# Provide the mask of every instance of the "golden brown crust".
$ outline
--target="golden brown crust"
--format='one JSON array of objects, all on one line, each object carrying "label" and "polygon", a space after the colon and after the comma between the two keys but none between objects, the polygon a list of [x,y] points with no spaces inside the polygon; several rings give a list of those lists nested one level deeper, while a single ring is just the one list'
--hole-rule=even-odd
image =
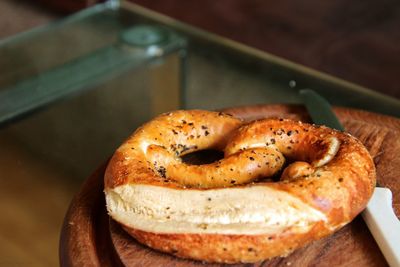
[{"label": "golden brown crust", "polygon": [[191,110],[189,111],[177,111],[166,113],[161,115],[137,129],[115,153],[111,159],[105,174],[105,188],[113,188],[123,184],[143,183],[164,186],[172,188],[183,188],[183,185],[154,173],[154,166],[148,162],[148,158],[144,154],[144,150],[148,150],[142,148],[142,144],[155,145],[167,149],[169,153],[175,153],[180,156],[195,151],[207,148],[211,148],[222,149],[225,145],[233,130],[241,125],[241,120],[220,112],[209,112],[197,110]]},{"label": "golden brown crust", "polygon": [[[192,190],[168,176],[168,170],[162,169],[147,158],[146,150],[154,144],[160,148],[164,147],[166,152],[179,155],[209,147],[225,148],[225,157],[243,152],[252,153],[251,149],[261,149],[265,147],[276,150],[290,160],[307,161],[310,165],[310,170],[304,171],[304,164],[284,172],[285,178],[276,183],[266,182],[257,184],[280,192],[285,192],[319,212],[323,213],[326,219],[316,222],[307,222],[304,231],[289,227],[277,234],[221,234],[199,233],[159,233],[137,229],[128,225],[124,225],[125,230],[141,242],[153,248],[181,257],[213,262],[252,262],[278,256],[284,256],[294,250],[335,231],[350,221],[363,210],[372,194],[376,179],[375,168],[371,157],[361,142],[350,135],[325,127],[320,127],[290,120],[268,119],[251,122],[238,128],[243,122],[220,113],[201,111],[179,111],[158,117],[140,128],[117,150],[110,162],[105,174],[105,186],[106,192],[125,185],[147,185],[182,190]],[[197,141],[192,136],[201,132],[206,134]],[[177,139],[175,135],[179,136],[181,143],[167,143]],[[245,188],[253,185],[238,185],[234,188]],[[303,173],[305,177],[297,177],[298,173]]]},{"label": "golden brown crust", "polygon": [[323,223],[318,223],[309,231],[305,233],[294,233],[289,230],[282,234],[278,235],[228,235],[206,234],[163,234],[147,232],[124,226],[123,227],[128,233],[140,242],[148,246],[164,252],[169,253],[182,258],[189,258],[208,262],[231,263],[244,263],[255,262],[280,256],[284,257],[290,254],[294,250],[303,247],[313,241],[329,235],[332,232],[324,226]]}]

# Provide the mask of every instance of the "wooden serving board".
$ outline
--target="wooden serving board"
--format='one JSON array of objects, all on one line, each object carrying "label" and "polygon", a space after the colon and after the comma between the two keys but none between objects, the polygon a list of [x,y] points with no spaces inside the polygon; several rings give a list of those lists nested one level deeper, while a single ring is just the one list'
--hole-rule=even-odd
[{"label": "wooden serving board", "polygon": [[[106,211],[103,190],[103,176],[106,164],[103,164],[84,184],[80,191],[75,197],[66,215],[62,229],[60,243],[60,266],[222,266],[217,264],[210,264],[177,258],[148,248],[140,244],[122,230],[118,224],[108,217]],[[387,263],[361,217],[358,216],[349,224],[331,236],[315,242],[303,248],[297,250],[286,258],[277,258],[247,266],[376,266],[387,266]],[[400,216],[400,183],[397,177],[400,173],[400,119],[373,113],[343,108],[335,108],[336,113],[348,132],[359,138],[366,145],[374,159],[377,169],[377,178],[380,185],[391,188],[393,194],[393,204],[396,214]],[[303,106],[289,105],[261,105],[228,109],[226,111],[236,116],[249,120],[265,117],[280,117],[298,119],[305,121],[310,120]]]}]

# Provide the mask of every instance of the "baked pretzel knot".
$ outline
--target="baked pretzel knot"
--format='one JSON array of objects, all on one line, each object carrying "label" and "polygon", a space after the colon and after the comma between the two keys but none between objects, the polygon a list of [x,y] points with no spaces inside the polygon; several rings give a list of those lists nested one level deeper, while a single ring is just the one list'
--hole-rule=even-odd
[{"label": "baked pretzel knot", "polygon": [[[359,141],[350,135],[332,129],[284,119],[266,119],[245,123],[238,119],[222,113],[194,110],[190,111],[177,111],[161,115],[138,129],[115,153],[110,161],[105,174],[105,190],[108,213],[139,241],[153,248],[182,257],[213,262],[253,262],[277,256],[286,256],[295,249],[330,234],[349,222],[363,210],[372,194],[375,183],[375,167],[367,150]],[[224,158],[210,164],[192,165],[183,162],[180,156],[203,149],[224,150]],[[279,181],[268,179],[281,173]]]}]

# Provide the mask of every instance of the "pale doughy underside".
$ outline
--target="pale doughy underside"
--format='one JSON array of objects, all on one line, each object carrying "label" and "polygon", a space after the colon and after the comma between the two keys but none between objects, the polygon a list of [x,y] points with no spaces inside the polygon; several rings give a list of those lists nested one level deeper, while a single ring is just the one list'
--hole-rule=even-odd
[{"label": "pale doughy underside", "polygon": [[106,200],[109,214],[116,220],[125,225],[136,229],[158,233],[238,234],[254,235],[263,234],[278,234],[290,228],[292,232],[307,232],[315,223],[327,220],[325,214],[313,208],[299,199],[283,191],[276,190],[265,185],[255,185],[238,188],[228,188],[204,190],[182,190],[143,184],[127,184],[106,190]]}]

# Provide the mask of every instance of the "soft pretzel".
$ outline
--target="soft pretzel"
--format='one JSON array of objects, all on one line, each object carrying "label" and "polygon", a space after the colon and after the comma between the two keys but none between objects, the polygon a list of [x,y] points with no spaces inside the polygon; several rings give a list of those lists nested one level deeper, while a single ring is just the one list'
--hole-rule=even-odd
[{"label": "soft pretzel", "polygon": [[[327,128],[285,119],[264,119],[244,124],[238,119],[223,113],[193,110],[189,111],[177,111],[161,115],[138,129],[115,153],[111,159],[105,173],[105,193],[108,212],[125,230],[139,241],[155,249],[181,257],[213,262],[253,262],[279,256],[286,256],[295,249],[332,233],[349,222],[363,210],[372,194],[375,183],[375,168],[370,155],[360,141],[348,134]],[[224,150],[224,158],[216,162],[203,165],[190,165],[183,162],[180,157],[185,154],[209,148]],[[285,162],[292,162],[283,170],[280,180],[276,182],[264,178],[272,176],[281,170]]]}]

